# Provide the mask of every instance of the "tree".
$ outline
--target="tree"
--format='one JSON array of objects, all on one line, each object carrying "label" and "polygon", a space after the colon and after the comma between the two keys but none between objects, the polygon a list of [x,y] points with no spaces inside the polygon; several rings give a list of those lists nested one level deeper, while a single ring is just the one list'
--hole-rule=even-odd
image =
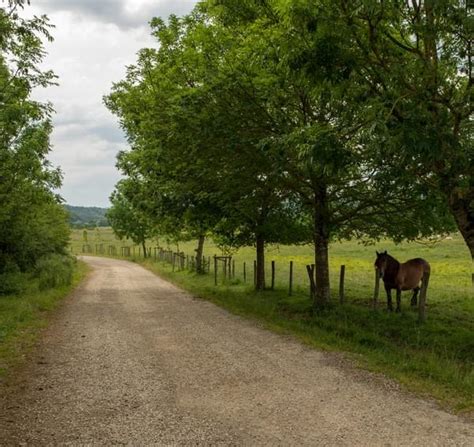
[{"label": "tree", "polygon": [[156,235],[155,230],[150,219],[137,209],[127,197],[127,192],[133,191],[137,189],[138,185],[129,179],[125,179],[120,181],[117,185],[115,190],[111,195],[110,200],[112,204],[111,208],[107,212],[107,217],[111,225],[114,232],[120,239],[127,238],[131,239],[136,244],[142,246],[145,259],[147,255],[146,241]]},{"label": "tree", "polygon": [[421,183],[429,194],[442,198],[445,206],[450,212],[474,259],[474,187],[473,100],[472,43],[474,28],[474,18],[467,2],[456,0],[420,0],[409,2],[348,1],[340,0],[334,9],[342,20],[341,24],[352,38],[363,66],[363,77],[372,91],[379,99],[379,141],[383,139],[385,146],[380,162],[389,164],[392,168],[392,174],[405,183],[407,178]]},{"label": "tree", "polygon": [[[197,259],[199,272],[204,235],[212,229],[234,245],[256,241],[257,251],[257,290],[265,287],[264,250],[265,240],[277,240],[277,228],[281,229],[283,221],[275,219],[284,214],[284,194],[275,181],[273,169],[258,146],[264,122],[252,127],[251,122],[262,111],[248,106],[234,90],[226,89],[221,80],[221,73],[226,67],[219,67],[220,56],[226,51],[225,45],[230,42],[226,30],[208,26],[198,11],[191,16],[180,19],[172,17],[168,26],[159,20],[153,21],[154,33],[160,41],[160,50],[142,50],[136,66],[130,68],[126,80],[116,85],[105,103],[119,116],[133,149],[119,157],[119,166],[126,175],[139,177],[149,192],[148,199],[140,202],[147,205],[149,215],[170,227],[198,238]],[[284,224],[295,229],[294,221],[287,218]],[[241,115],[245,115],[249,118],[242,123]]]},{"label": "tree", "polygon": [[204,240],[216,217],[212,183],[202,172],[201,165],[197,160],[199,148],[196,144],[186,147],[186,140],[192,140],[184,127],[184,133],[177,131],[180,109],[180,102],[184,97],[188,83],[187,77],[180,69],[176,59],[180,53],[180,24],[178,18],[171,18],[170,25],[166,27],[159,19],[153,22],[154,33],[160,40],[162,45],[159,51],[145,49],[140,52],[136,66],[130,67],[126,79],[115,85],[112,92],[105,100],[107,106],[118,116],[131,144],[131,152],[120,154],[118,165],[125,175],[139,179],[143,188],[147,193],[135,198],[134,204],[149,216],[160,228],[163,232],[184,238],[198,238],[198,245],[196,251],[196,267],[199,274],[203,272],[202,264]]},{"label": "tree", "polygon": [[31,99],[31,93],[34,88],[47,86],[54,82],[55,76],[49,71],[43,71],[38,67],[45,55],[41,39],[51,39],[48,19],[43,16],[27,20],[20,17],[18,10],[26,1],[9,1],[6,7],[0,8],[0,204],[0,273],[14,265],[23,270],[31,269],[40,257],[53,253],[64,253],[68,242],[69,234],[66,214],[60,205],[60,198],[51,191],[61,185],[61,174],[59,170],[52,168],[46,157],[50,149],[50,136],[51,128],[50,117],[52,110],[50,104],[43,104]]},{"label": "tree", "polygon": [[[435,202],[424,201],[422,192],[416,185],[405,188],[389,182],[377,163],[379,150],[371,137],[374,96],[361,75],[360,61],[343,27],[335,27],[329,2],[246,2],[244,7],[231,0],[207,1],[209,14],[224,26],[232,28],[241,41],[232,56],[234,71],[227,79],[229,83],[246,75],[248,81],[238,86],[246,90],[248,100],[259,103],[273,124],[272,130],[262,137],[261,144],[267,147],[267,156],[279,168],[282,187],[298,198],[300,205],[311,217],[311,232],[315,250],[316,278],[317,286],[315,304],[323,305],[329,301],[329,242],[335,238],[374,237],[393,232],[397,227],[386,218],[387,214],[394,214],[392,221],[400,222],[399,210],[404,208],[411,217],[417,208],[426,209]],[[420,227],[420,220],[404,219],[404,229],[412,236],[447,227],[443,221]]]}]

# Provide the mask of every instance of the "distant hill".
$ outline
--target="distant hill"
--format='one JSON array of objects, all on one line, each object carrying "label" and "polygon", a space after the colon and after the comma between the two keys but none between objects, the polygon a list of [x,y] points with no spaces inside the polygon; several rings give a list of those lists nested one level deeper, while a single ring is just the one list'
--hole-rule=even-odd
[{"label": "distant hill", "polygon": [[105,227],[110,225],[105,215],[107,211],[107,208],[91,207],[85,207],[65,205],[65,209],[66,208],[70,215],[70,222],[71,226],[78,228],[89,227]]}]

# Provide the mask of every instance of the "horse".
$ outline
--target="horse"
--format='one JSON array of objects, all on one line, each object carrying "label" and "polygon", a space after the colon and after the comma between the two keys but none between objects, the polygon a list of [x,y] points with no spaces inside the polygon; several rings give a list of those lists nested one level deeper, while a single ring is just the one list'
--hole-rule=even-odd
[{"label": "horse", "polygon": [[405,263],[401,263],[387,253],[387,251],[380,253],[376,251],[377,258],[374,265],[378,270],[383,281],[387,295],[387,306],[389,311],[393,311],[391,289],[396,289],[397,307],[395,312],[401,312],[401,291],[413,290],[413,295],[411,299],[411,307],[417,306],[417,299],[420,288],[420,283],[425,273],[430,273],[430,264],[425,260],[421,258],[417,258],[409,260]]}]

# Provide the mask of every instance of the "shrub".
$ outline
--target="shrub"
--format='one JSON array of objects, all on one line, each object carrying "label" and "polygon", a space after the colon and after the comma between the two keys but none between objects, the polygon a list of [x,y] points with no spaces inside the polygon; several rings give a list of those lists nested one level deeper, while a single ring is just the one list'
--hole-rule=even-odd
[{"label": "shrub", "polygon": [[39,280],[38,284],[40,290],[43,290],[57,287],[70,285],[72,281],[74,265],[75,260],[70,256],[55,254],[42,257],[36,264],[35,275]]},{"label": "shrub", "polygon": [[23,292],[26,288],[27,284],[27,275],[18,271],[14,272],[6,272],[0,274],[0,295],[6,295],[19,294]]}]

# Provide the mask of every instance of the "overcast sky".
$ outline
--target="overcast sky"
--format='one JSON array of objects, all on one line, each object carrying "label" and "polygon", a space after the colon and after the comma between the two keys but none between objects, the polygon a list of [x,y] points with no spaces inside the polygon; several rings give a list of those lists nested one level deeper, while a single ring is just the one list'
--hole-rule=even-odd
[{"label": "overcast sky", "polygon": [[181,15],[190,11],[198,0],[31,0],[31,6],[27,7],[28,14],[47,14],[56,27],[53,33],[55,41],[47,45],[48,55],[44,66],[52,69],[59,77],[60,86],[36,92],[38,99],[52,101],[56,111],[52,141],[54,147],[49,158],[53,164],[60,166],[64,174],[64,184],[60,192],[68,204],[84,206],[109,206],[108,198],[119,178],[115,165],[115,157],[118,151],[126,148],[126,142],[115,117],[109,113],[102,103],[102,97],[110,91],[113,82],[121,80],[125,74],[125,67],[135,62],[137,51],[144,47],[157,46],[150,36],[148,21],[155,16],[166,18],[171,14]]}]

